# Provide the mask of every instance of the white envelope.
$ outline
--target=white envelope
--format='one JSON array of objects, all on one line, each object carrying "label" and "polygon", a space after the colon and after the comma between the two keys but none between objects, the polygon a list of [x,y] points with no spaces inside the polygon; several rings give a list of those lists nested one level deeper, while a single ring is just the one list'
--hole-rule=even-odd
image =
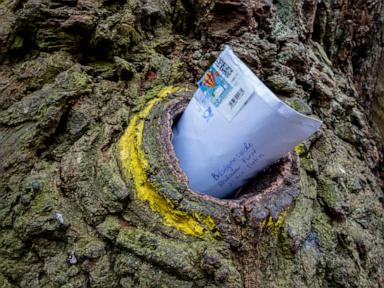
[{"label": "white envelope", "polygon": [[192,189],[198,192],[220,198],[225,198],[250,179],[285,155],[301,142],[307,138],[321,126],[322,122],[299,113],[278,99],[234,53],[227,45],[224,50],[198,83],[199,87],[178,122],[173,127],[173,145],[181,167],[189,179],[189,184]]}]

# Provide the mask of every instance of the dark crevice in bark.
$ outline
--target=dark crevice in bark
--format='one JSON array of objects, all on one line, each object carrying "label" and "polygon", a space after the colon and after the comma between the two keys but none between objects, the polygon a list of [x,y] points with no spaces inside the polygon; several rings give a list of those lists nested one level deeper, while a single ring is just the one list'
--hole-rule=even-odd
[{"label": "dark crevice in bark", "polygon": [[317,5],[317,7],[313,26],[312,39],[313,40],[319,43],[323,43],[323,40],[326,32],[327,10],[325,3],[321,2]]}]

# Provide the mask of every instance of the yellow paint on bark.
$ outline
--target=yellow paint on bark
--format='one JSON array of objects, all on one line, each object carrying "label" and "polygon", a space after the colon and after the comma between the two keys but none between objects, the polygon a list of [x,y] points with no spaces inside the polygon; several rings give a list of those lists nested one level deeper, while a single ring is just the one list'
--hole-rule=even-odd
[{"label": "yellow paint on bark", "polygon": [[214,220],[209,216],[203,216],[198,213],[189,214],[183,211],[176,209],[171,201],[165,198],[157,192],[155,188],[148,180],[147,173],[149,166],[142,148],[144,121],[155,104],[163,99],[171,93],[180,92],[184,88],[176,87],[167,87],[162,89],[156,97],[148,102],[144,109],[132,117],[128,127],[119,142],[120,157],[125,176],[128,179],[132,178],[134,184],[136,189],[136,193],[139,200],[148,202],[151,209],[156,212],[162,215],[164,224],[175,228],[185,233],[196,237],[208,239],[213,239],[219,232],[213,232],[216,227]]},{"label": "yellow paint on bark", "polygon": [[298,145],[297,145],[294,149],[297,155],[300,156],[304,153],[304,148],[305,150],[304,144],[300,144]]},{"label": "yellow paint on bark", "polygon": [[286,217],[287,213],[286,211],[282,211],[282,212],[278,217],[276,221],[273,221],[273,218],[270,216],[266,219],[261,222],[262,227],[269,229],[271,229],[274,236],[277,237],[279,233],[280,229],[283,225],[284,223],[284,218]]}]

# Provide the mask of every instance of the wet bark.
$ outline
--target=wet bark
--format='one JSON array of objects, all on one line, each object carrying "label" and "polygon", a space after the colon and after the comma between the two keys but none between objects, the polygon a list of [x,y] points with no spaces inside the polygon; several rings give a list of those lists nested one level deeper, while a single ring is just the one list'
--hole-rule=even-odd
[{"label": "wet bark", "polygon": [[[103,1],[73,0],[0,0],[0,287],[384,287],[384,197],[383,193],[384,165],[383,145],[384,135],[384,1],[268,0],[198,0],[194,1],[174,0]],[[198,194],[188,188],[187,180],[179,167],[171,145],[171,126],[185,106],[196,81],[220,52],[224,44],[228,44],[279,97],[301,112],[321,119],[324,123],[321,130],[275,165],[254,179],[232,199],[220,200]]]}]

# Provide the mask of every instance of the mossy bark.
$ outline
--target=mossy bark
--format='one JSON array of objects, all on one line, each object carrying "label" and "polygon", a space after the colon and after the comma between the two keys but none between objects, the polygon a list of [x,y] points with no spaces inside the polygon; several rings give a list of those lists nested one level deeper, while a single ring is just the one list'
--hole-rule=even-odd
[{"label": "mossy bark", "polygon": [[[193,1],[173,0],[97,0],[0,0],[0,287],[384,287],[384,194],[383,115],[384,1],[276,0]],[[276,94],[299,111],[323,119],[322,129],[279,163],[261,175],[236,195],[236,199],[218,200],[191,192],[170,146],[170,128],[176,114],[181,112],[197,80],[227,43]]]}]

